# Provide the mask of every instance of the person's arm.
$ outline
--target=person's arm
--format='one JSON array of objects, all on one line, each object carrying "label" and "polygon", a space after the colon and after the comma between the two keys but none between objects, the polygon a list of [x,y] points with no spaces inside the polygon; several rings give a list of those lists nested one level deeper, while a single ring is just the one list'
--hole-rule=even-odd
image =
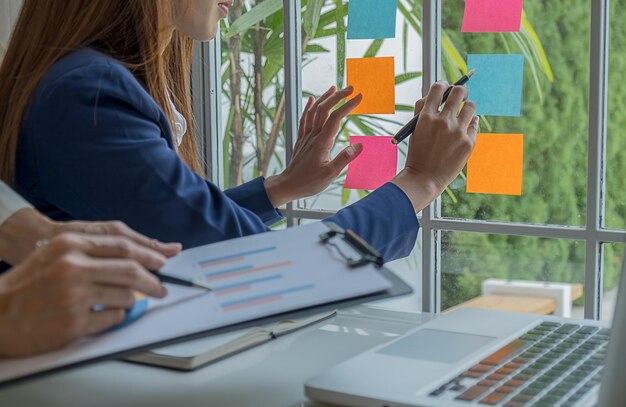
[{"label": "person's arm", "polygon": [[393,183],[387,183],[357,202],[341,210],[326,220],[334,222],[343,227],[351,229],[364,239],[380,252],[385,262],[408,256],[413,249],[418,235],[419,225],[414,208],[406,193]]},{"label": "person's arm", "polygon": [[433,85],[427,97],[416,103],[415,114],[420,114],[416,129],[411,137],[405,167],[393,180],[358,202],[340,211],[329,219],[346,228],[352,229],[382,253],[384,261],[388,261],[407,256],[413,248],[416,240],[419,226],[415,214],[431,203],[462,170],[473,148],[478,127],[478,117],[474,117],[475,107],[469,100],[461,106],[467,96],[467,90],[462,87],[454,87],[443,110],[439,113],[439,107],[443,94],[448,86],[441,82]]},{"label": "person's arm", "polygon": [[277,222],[283,218],[279,211],[275,208],[270,200],[265,184],[265,179],[259,176],[258,178],[233,188],[223,191],[226,195],[240,206],[249,210],[258,216],[265,224],[269,226]]},{"label": "person's arm", "polygon": [[[294,149],[294,159],[282,174],[255,181],[244,187],[224,192],[188,169],[172,147],[172,140],[162,132],[169,126],[165,115],[126,69],[101,59],[96,63],[76,68],[61,77],[44,83],[34,97],[23,136],[19,174],[23,174],[21,185],[26,190],[41,196],[41,206],[53,207],[80,219],[120,219],[136,230],[159,239],[181,241],[186,248],[267,231],[267,225],[279,216],[275,209],[290,200],[323,190],[355,156],[353,146],[348,148],[331,161],[328,156],[338,129],[338,124],[329,131],[313,126],[310,132],[300,135]],[[336,91],[332,89],[316,102],[320,124],[324,123],[329,116],[337,121],[360,102],[358,96],[333,113],[332,108],[350,93],[351,89]],[[312,99],[306,108],[313,105]]]},{"label": "person's arm", "polygon": [[[100,332],[122,322],[125,316],[125,310],[133,306],[135,300],[134,291],[159,298],[166,296],[166,290],[149,270],[158,270],[165,264],[165,258],[159,254],[123,237],[64,234],[54,238],[45,246],[39,248],[19,265],[0,277],[0,357],[17,357],[30,355],[55,349],[83,336]],[[105,308],[97,313],[92,310],[95,305]]]},{"label": "person's arm", "polygon": [[58,208],[75,218],[88,220],[119,219],[141,233],[163,240],[180,242],[187,248],[270,230],[257,215],[238,204],[217,187],[191,171],[180,159],[172,147],[170,139],[162,137],[162,129],[168,126],[166,117],[130,74],[122,68],[110,63],[100,62],[73,70],[45,87],[35,96],[22,137],[23,148],[20,160],[24,167],[17,174],[25,174],[19,185],[26,188],[36,177],[46,205]]}]

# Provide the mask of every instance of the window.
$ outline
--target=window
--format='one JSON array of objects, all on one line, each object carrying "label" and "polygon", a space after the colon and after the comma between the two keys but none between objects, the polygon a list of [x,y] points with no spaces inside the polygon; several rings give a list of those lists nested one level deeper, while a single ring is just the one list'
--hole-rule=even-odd
[{"label": "window", "polygon": [[[346,40],[347,0],[244,0],[232,19],[222,26],[221,41],[199,46],[194,67],[194,97],[211,177],[225,188],[262,174],[267,175],[280,171],[289,159],[304,97],[321,94],[329,85],[344,86],[346,57],[393,56],[395,61],[396,113],[392,115],[353,115],[347,120],[337,139],[337,152],[347,144],[350,135],[391,135],[411,116],[412,104],[426,86],[441,78],[453,81],[465,70],[469,54],[522,54],[524,61],[523,101],[521,117],[483,116],[480,130],[484,133],[524,133],[523,183],[521,196],[466,193],[466,171],[429,207],[419,215],[422,226],[420,241],[409,259],[397,261],[391,267],[414,285],[419,294],[408,304],[425,311],[439,311],[481,295],[481,284],[487,279],[518,280],[575,284],[584,287],[584,295],[573,304],[572,315],[590,318],[610,317],[606,310],[611,308],[626,235],[626,193],[622,184],[625,148],[624,128],[626,87],[620,84],[626,63],[622,52],[626,31],[616,18],[609,23],[609,1],[524,0],[523,24],[520,33],[461,33],[464,0],[398,0],[396,37],[383,40]],[[343,189],[344,174],[322,194],[283,207],[289,225],[322,219],[368,192]],[[241,87],[233,86],[233,66],[241,73]],[[619,10],[626,0],[612,0],[611,10]],[[235,134],[243,135],[243,142],[234,147]],[[243,125],[235,125],[238,113]]]}]

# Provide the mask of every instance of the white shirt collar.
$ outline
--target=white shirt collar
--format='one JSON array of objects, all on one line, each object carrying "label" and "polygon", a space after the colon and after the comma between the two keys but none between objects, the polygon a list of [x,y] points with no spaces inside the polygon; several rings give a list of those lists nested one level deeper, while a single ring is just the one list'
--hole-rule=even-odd
[{"label": "white shirt collar", "polygon": [[173,132],[178,146],[180,146],[183,140],[183,138],[187,131],[187,122],[185,118],[176,108],[168,91],[168,99],[170,106],[171,111],[172,109],[173,115],[174,125]]}]

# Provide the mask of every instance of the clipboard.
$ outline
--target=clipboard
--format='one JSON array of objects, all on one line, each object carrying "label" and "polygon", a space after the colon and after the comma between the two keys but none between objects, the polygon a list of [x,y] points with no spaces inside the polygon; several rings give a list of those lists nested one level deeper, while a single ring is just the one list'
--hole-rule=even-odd
[{"label": "clipboard", "polygon": [[[383,266],[381,256],[355,233],[328,222],[318,222],[313,224],[265,234],[249,236],[191,249],[169,261],[164,270],[173,275],[185,267],[183,278],[190,273],[200,273],[216,283],[216,291],[208,295],[192,289],[168,286],[171,298],[169,303],[158,303],[132,324],[91,337],[81,339],[63,349],[27,358],[0,360],[0,387],[72,368],[123,357],[134,353],[198,338],[277,322],[281,320],[305,318],[324,312],[411,293],[413,289]],[[251,295],[281,284],[288,285],[292,283],[289,279],[301,272],[297,266],[309,265],[315,272],[315,266],[320,263],[326,267],[310,277],[321,279],[318,291],[303,284],[299,284],[300,291],[283,290],[283,299],[262,302],[266,297]],[[272,271],[274,280],[269,279],[267,267],[243,267],[238,264],[251,260],[272,259],[282,254],[299,258],[294,248],[304,249],[298,264],[284,265],[280,273]],[[363,292],[334,300],[317,301],[320,294],[332,299],[333,290],[341,285],[341,280],[363,283]],[[259,288],[249,288],[250,293],[239,290],[221,295],[230,286],[235,287],[230,280],[245,279],[252,281],[256,279]],[[324,273],[336,273],[331,281],[322,278]],[[212,305],[221,307],[222,313],[212,312]],[[238,251],[246,254],[234,258],[231,251]],[[211,261],[197,261],[209,255]],[[282,273],[283,280],[274,277]],[[226,322],[219,324],[219,318]]]}]

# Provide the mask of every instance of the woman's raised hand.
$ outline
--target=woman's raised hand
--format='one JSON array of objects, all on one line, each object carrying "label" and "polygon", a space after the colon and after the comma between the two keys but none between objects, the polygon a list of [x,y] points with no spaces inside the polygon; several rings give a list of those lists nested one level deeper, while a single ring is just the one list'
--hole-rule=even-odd
[{"label": "woman's raised hand", "polygon": [[416,128],[409,141],[409,147],[405,167],[392,181],[403,189],[413,204],[415,211],[419,211],[433,201],[462,170],[474,147],[479,120],[475,114],[475,105],[470,101],[466,101],[467,91],[466,87],[455,86],[451,92],[443,109],[439,111],[444,92],[448,87],[447,82],[438,82],[432,85],[426,98],[418,101],[415,106],[415,113],[420,115]]},{"label": "woman's raised hand", "polygon": [[283,173],[266,179],[265,186],[269,197],[274,207],[278,207],[293,200],[317,194],[325,189],[333,180],[337,178],[344,168],[362,152],[362,144],[351,145],[342,150],[333,160],[329,157],[342,121],[362,100],[362,95],[358,95],[337,109],[333,110],[342,100],[350,95],[353,91],[352,86],[341,90],[332,87],[317,100],[312,97],[309,98],[300,121],[298,138],[294,147],[292,159]]}]

